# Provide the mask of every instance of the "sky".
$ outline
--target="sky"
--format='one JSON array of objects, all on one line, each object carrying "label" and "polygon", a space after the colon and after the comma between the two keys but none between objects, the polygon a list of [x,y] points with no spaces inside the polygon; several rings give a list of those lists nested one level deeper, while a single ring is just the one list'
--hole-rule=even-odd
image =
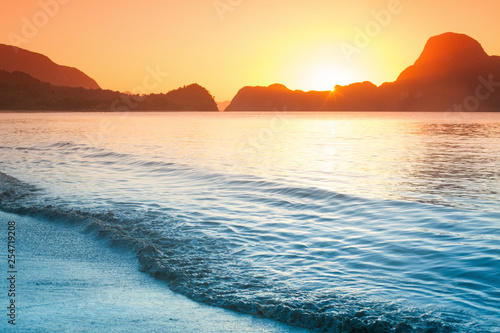
[{"label": "sky", "polygon": [[[500,55],[500,27],[498,23],[500,0],[365,0],[186,0],[182,1],[162,0],[56,0],[22,1],[0,0],[0,43],[15,45],[28,50],[44,54],[59,64],[78,68],[97,81],[101,88],[122,91],[155,93],[166,92],[191,83],[197,83],[207,88],[217,101],[230,100],[242,86],[265,86],[280,82],[291,89],[310,90],[331,90],[338,84],[342,85],[367,80],[377,84],[396,80],[401,71],[415,62],[429,37],[450,31],[467,34],[480,42],[488,54]],[[144,79],[156,72],[156,83],[144,85]]]}]

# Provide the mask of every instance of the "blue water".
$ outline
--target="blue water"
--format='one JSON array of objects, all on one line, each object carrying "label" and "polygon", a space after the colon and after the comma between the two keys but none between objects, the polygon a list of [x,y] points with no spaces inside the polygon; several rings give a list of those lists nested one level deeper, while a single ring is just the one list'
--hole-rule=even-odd
[{"label": "blue water", "polygon": [[110,244],[135,251],[143,271],[168,282],[170,288],[200,302],[282,321],[297,326],[334,332],[500,332],[500,118],[500,114],[398,113],[183,113],[97,114],[66,113],[62,114],[0,114],[0,210],[82,225],[99,237],[107,238]]}]

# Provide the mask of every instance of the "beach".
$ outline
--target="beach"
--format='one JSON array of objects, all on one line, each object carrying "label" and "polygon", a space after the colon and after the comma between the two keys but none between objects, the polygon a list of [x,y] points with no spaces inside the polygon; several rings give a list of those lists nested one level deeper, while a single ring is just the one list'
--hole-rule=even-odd
[{"label": "beach", "polygon": [[[498,301],[499,189],[500,119],[498,114],[470,114],[466,124],[443,119],[440,114],[376,113],[295,113],[277,120],[274,115],[250,113],[213,114],[167,113],[111,114],[104,123],[114,125],[104,132],[102,115],[85,113],[1,115],[0,211],[21,215],[2,215],[3,234],[0,247],[7,251],[8,221],[16,222],[16,299],[16,330],[40,332],[293,332],[303,328],[334,332],[368,331],[447,332],[499,332]],[[5,310],[10,300],[8,270],[4,269],[3,305]],[[4,313],[3,330],[9,318]],[[6,251],[2,264],[7,265]]]},{"label": "beach", "polygon": [[[8,221],[16,221],[16,252],[17,256],[16,293],[16,311],[15,326],[8,324],[9,317],[2,315],[1,331],[24,332],[307,332],[303,330],[294,328],[272,321],[208,306],[192,301],[185,297],[170,291],[165,283],[154,279],[138,270],[138,264],[132,253],[128,254],[110,247],[91,235],[81,231],[78,227],[19,215],[0,212],[0,219],[4,234],[1,238],[2,248],[6,249],[7,225]],[[6,279],[2,279],[2,293],[7,290]],[[6,297],[2,297],[2,306],[5,310],[8,301]],[[8,260],[4,259],[3,268]]]}]

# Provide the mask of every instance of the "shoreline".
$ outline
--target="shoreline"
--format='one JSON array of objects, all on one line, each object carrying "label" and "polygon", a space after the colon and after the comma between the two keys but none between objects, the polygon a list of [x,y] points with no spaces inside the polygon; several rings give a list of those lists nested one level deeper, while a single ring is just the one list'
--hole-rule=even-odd
[{"label": "shoreline", "polygon": [[[0,211],[0,220],[4,230],[2,243],[6,242],[8,221],[16,221],[16,312],[15,327],[8,323],[8,316],[4,316],[0,327],[5,331],[28,332],[57,332],[61,331],[84,332],[134,332],[274,332],[278,333],[292,332],[303,333],[311,331],[293,327],[277,322],[206,305],[195,302],[182,295],[172,292],[164,282],[155,279],[144,273],[139,272],[137,258],[132,254],[112,248],[89,234],[82,233],[77,227],[30,217],[7,213]],[[2,304],[8,304],[7,293],[3,293]],[[3,279],[3,290],[8,291],[7,279]],[[2,265],[7,266],[7,258]]]}]

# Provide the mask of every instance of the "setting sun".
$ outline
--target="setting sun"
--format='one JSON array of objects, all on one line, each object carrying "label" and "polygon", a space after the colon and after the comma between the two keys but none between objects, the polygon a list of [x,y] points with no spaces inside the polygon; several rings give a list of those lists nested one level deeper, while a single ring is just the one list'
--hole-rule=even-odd
[{"label": "setting sun", "polygon": [[334,90],[335,85],[347,85],[351,83],[356,82],[357,78],[354,72],[349,68],[327,63],[314,63],[305,67],[302,73],[302,82],[299,83],[302,89],[307,90],[314,90],[321,91]]}]

